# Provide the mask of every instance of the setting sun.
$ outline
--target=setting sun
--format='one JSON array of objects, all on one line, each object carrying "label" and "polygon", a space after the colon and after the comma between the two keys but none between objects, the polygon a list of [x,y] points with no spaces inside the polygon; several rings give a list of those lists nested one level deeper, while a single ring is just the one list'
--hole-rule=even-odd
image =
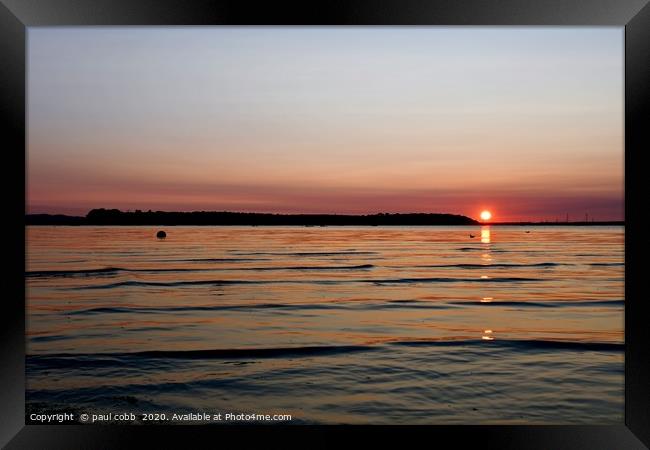
[{"label": "setting sun", "polygon": [[492,215],[490,211],[485,210],[481,212],[480,215],[481,220],[486,221],[490,220],[492,217]]}]

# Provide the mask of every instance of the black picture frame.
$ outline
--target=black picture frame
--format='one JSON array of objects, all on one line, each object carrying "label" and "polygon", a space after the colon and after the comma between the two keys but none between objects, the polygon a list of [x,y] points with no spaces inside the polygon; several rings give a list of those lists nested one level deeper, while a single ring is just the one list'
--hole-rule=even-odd
[{"label": "black picture frame", "polygon": [[[244,447],[250,439],[284,440],[296,434],[309,439],[313,446],[329,445],[331,439],[345,435],[363,433],[379,440],[401,444],[406,436],[436,446],[443,440],[459,447],[468,445],[505,449],[605,449],[642,448],[650,446],[650,400],[649,303],[641,288],[650,232],[644,229],[643,218],[648,202],[643,200],[643,152],[649,150],[648,137],[650,62],[650,7],[647,0],[366,0],[294,2],[278,1],[253,3],[249,1],[219,0],[0,0],[0,121],[7,129],[2,135],[3,146],[4,222],[9,225],[4,244],[6,262],[3,283],[0,371],[0,444],[11,448],[131,448],[136,440],[146,447],[221,446],[223,436],[235,436]],[[25,285],[24,281],[25,251],[26,61],[26,28],[36,26],[89,25],[263,25],[491,25],[552,26],[625,26],[625,423],[618,426],[442,426],[420,427],[313,427],[260,426],[252,434],[250,426],[220,426],[216,427],[172,426],[25,425]]]}]

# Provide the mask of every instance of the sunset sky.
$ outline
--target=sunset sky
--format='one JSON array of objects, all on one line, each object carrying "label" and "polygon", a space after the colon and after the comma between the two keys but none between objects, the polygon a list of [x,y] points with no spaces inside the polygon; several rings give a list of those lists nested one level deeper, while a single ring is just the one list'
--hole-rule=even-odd
[{"label": "sunset sky", "polygon": [[28,29],[28,89],[27,212],[83,215],[94,207],[153,210],[218,210],[299,213],[446,212],[477,217],[484,208],[492,211],[494,221],[571,219],[622,220],[624,215],[623,116],[623,28],[406,27],[312,28],[255,27],[231,28],[203,27],[194,28],[138,27],[108,28],[81,27]]}]

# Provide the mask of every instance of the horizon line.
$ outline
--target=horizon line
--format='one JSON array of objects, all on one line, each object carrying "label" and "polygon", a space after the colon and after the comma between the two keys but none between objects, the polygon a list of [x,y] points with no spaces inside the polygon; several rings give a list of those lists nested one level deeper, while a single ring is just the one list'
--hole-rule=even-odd
[{"label": "horizon line", "polygon": [[566,224],[601,224],[605,223],[610,224],[625,224],[625,219],[617,220],[599,220],[555,221],[549,220],[493,221],[483,221],[462,214],[445,212],[380,212],[361,214],[339,213],[282,213],[246,211],[210,210],[177,211],[159,210],[144,210],[140,209],[132,210],[121,210],[117,208],[92,208],[84,215],[72,215],[60,213],[25,213],[25,217],[34,216],[59,216],[82,219],[87,217],[93,211],[116,211],[122,214],[153,214],[157,213],[174,214],[210,213],[233,214],[269,215],[280,216],[338,216],[361,217],[389,215],[444,215],[464,217],[471,219],[481,225],[499,225],[522,224],[555,224],[559,225]]}]

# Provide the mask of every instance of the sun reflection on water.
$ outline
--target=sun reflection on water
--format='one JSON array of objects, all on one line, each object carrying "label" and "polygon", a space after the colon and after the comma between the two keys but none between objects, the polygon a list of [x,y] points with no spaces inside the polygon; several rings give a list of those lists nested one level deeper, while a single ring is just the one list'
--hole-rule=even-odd
[{"label": "sun reflection on water", "polygon": [[490,335],[493,333],[493,330],[489,329],[487,329],[483,331],[482,340],[494,340],[494,337]]},{"label": "sun reflection on water", "polygon": [[481,229],[481,242],[484,243],[491,243],[490,230],[490,226],[482,226]]}]

